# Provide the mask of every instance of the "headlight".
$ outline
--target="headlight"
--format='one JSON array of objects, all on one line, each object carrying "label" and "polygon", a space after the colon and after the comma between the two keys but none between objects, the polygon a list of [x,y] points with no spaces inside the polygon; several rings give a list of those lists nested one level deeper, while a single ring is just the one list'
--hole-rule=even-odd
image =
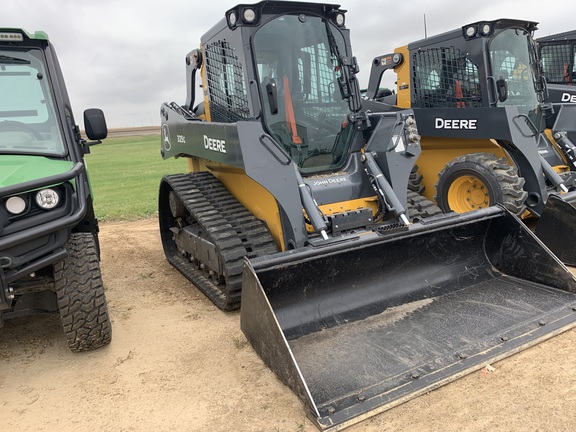
[{"label": "headlight", "polygon": [[485,36],[489,35],[492,29],[490,24],[486,23],[487,24],[483,24],[481,28],[481,34]]},{"label": "headlight", "polygon": [[243,19],[246,23],[250,23],[248,24],[255,22],[256,18],[256,12],[253,10],[255,9],[247,8],[243,10]]},{"label": "headlight", "polygon": [[229,13],[228,18],[228,22],[230,27],[234,27],[235,26],[237,22],[237,18],[236,13],[237,12],[233,11]]},{"label": "headlight", "polygon": [[56,207],[60,201],[60,197],[57,191],[53,189],[47,188],[49,189],[43,189],[37,192],[35,198],[36,204],[41,208],[45,210],[50,210]]},{"label": "headlight", "polygon": [[466,28],[466,36],[470,38],[474,37],[476,34],[477,30],[475,26],[470,26]]},{"label": "headlight", "polygon": [[15,215],[21,214],[26,208],[26,202],[22,197],[18,196],[15,196],[8,198],[5,203],[5,206],[8,212]]}]

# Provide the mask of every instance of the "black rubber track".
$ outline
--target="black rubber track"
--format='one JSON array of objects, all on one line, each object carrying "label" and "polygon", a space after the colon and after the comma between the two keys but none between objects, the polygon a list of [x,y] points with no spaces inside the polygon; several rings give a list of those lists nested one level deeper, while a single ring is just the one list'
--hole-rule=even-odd
[{"label": "black rubber track", "polygon": [[80,352],[92,350],[108,344],[111,340],[111,327],[95,242],[91,233],[73,233],[66,246],[68,255],[65,259],[54,264],[54,273],[55,287],[60,314],[64,332],[70,349],[74,352]]},{"label": "black rubber track", "polygon": [[[165,176],[161,184],[159,214],[161,236],[167,260],[186,277],[191,281],[220,308],[224,310],[234,310],[240,306],[241,296],[241,283],[244,257],[252,258],[272,254],[279,251],[265,224],[253,215],[231,195],[218,179],[208,172],[193,173]],[[189,253],[182,253],[176,246],[171,229],[178,225],[176,219],[171,215],[167,198],[170,190],[174,191],[183,204],[188,214],[181,223],[181,226],[196,225],[206,240],[215,246],[224,270],[220,278],[209,277],[207,271],[190,261]]]},{"label": "black rubber track", "polygon": [[432,202],[425,197],[409,189],[407,192],[408,216],[410,221],[412,222],[428,217],[439,215],[443,213],[441,209]]},{"label": "black rubber track", "polygon": [[414,165],[412,169],[409,177],[408,186],[408,190],[415,192],[421,196],[426,189],[422,183],[423,179],[423,175],[419,173],[417,165]]}]

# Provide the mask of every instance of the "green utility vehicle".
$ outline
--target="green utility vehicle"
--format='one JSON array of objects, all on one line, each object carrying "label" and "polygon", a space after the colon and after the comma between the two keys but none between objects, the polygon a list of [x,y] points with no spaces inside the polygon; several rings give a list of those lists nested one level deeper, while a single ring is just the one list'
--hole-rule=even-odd
[{"label": "green utility vehicle", "polygon": [[59,313],[70,350],[77,352],[90,350],[108,344],[111,339],[111,328],[99,264],[98,224],[94,214],[92,194],[83,157],[89,150],[90,145],[98,143],[107,136],[106,122],[101,109],[87,109],[84,113],[85,132],[91,141],[84,140],[74,120],[71,106],[55,51],[44,32],[31,34],[19,29],[0,28],[0,325],[7,319],[41,313]]}]

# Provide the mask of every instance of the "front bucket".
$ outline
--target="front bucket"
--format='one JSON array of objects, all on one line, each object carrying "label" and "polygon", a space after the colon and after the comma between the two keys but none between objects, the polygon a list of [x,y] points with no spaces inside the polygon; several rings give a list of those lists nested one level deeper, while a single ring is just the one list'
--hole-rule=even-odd
[{"label": "front bucket", "polygon": [[387,234],[378,238],[361,239],[246,261],[243,278],[241,320],[242,330],[264,362],[304,401],[310,416],[321,429],[340,429],[390,408],[564,331],[576,325],[576,280],[566,267],[514,216],[498,206],[412,226],[406,231]]},{"label": "front bucket", "polygon": [[576,209],[574,206],[576,203],[576,191],[561,195],[549,195],[546,206],[536,226],[535,233],[546,246],[564,263],[576,267]]}]

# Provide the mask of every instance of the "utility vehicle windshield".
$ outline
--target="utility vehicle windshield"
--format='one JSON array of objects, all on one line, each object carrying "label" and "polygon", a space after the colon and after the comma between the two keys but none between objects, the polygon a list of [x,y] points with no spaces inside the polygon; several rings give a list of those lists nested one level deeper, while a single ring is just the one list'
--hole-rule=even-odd
[{"label": "utility vehicle windshield", "polygon": [[258,71],[260,92],[264,109],[264,122],[269,132],[286,150],[304,173],[309,173],[339,169],[345,162],[354,126],[347,123],[347,115],[350,111],[348,102],[339,84],[339,79],[344,72],[338,57],[347,55],[344,37],[336,27],[319,17],[285,15],[271,21],[258,30],[254,38],[254,48]]},{"label": "utility vehicle windshield", "polygon": [[520,113],[528,116],[537,127],[541,124],[541,117],[537,89],[538,76],[537,65],[534,48],[530,35],[527,31],[520,29],[507,29],[494,37],[490,43],[490,52],[492,68],[492,73],[496,80],[501,79],[506,80],[508,93],[506,100],[498,103],[499,106],[508,105],[514,105],[518,107]]},{"label": "utility vehicle windshield", "polygon": [[0,49],[0,153],[62,155],[66,153],[59,127],[56,121],[54,104],[44,65],[42,52],[34,48],[27,51]]}]

